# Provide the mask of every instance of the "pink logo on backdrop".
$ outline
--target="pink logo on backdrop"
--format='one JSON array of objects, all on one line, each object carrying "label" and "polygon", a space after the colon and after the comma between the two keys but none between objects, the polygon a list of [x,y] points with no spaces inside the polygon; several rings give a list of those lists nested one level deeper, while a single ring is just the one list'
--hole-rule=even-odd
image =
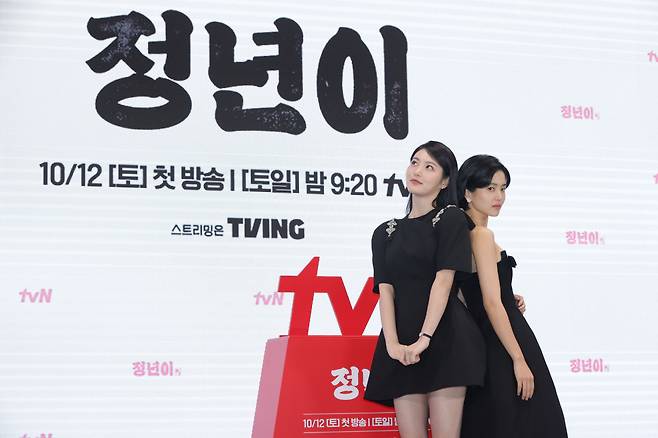
[{"label": "pink logo on backdrop", "polygon": [[655,184],[658,184],[658,174],[655,174],[654,176],[654,180]]},{"label": "pink logo on backdrop", "polygon": [[53,438],[53,434],[51,433],[43,433],[36,435],[31,436],[27,434],[23,434],[20,438]]},{"label": "pink logo on backdrop", "polygon": [[284,296],[283,292],[274,292],[267,294],[265,294],[259,291],[259,292],[253,296],[255,300],[255,305],[282,305]]},{"label": "pink logo on backdrop", "polygon": [[587,106],[585,107],[581,106],[565,105],[561,107],[561,113],[563,118],[568,119],[574,119],[597,120],[600,118],[598,113],[594,109],[592,106]]},{"label": "pink logo on backdrop", "polygon": [[597,231],[568,231],[565,233],[567,244],[572,245],[604,245],[605,243],[603,236]]},{"label": "pink logo on backdrop", "polygon": [[43,303],[50,304],[52,297],[52,289],[47,289],[43,288],[39,291],[30,292],[26,289],[18,292],[20,299],[20,303]]},{"label": "pink logo on backdrop", "polygon": [[609,372],[609,367],[601,358],[593,359],[591,358],[583,359],[577,358],[579,359],[570,359],[570,371],[573,373],[590,373],[594,372],[598,373],[603,372]]},{"label": "pink logo on backdrop", "polygon": [[652,50],[648,54],[647,53],[649,62],[658,62],[658,55]]},{"label": "pink logo on backdrop", "polygon": [[133,372],[133,376],[137,377],[152,376],[181,376],[181,369],[175,367],[173,361],[156,361],[152,362],[138,361],[132,363]]}]

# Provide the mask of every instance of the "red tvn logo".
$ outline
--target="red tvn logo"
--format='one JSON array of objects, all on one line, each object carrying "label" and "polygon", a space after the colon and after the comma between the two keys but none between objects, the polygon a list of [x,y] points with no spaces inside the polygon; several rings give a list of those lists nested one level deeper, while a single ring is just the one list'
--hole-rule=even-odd
[{"label": "red tvn logo", "polygon": [[351,304],[342,278],[338,276],[317,276],[320,257],[314,257],[297,276],[280,276],[278,290],[279,292],[294,293],[289,331],[288,335],[308,335],[313,300],[315,293],[324,293],[328,295],[342,335],[350,335],[355,336],[362,335],[378,301],[379,296],[371,292],[373,285],[373,277],[368,278],[354,307]]}]

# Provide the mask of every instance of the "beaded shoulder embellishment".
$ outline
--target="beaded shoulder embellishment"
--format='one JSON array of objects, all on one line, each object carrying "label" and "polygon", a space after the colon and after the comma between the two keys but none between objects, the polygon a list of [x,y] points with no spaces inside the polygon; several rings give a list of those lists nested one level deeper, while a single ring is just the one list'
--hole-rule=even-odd
[{"label": "beaded shoulder embellishment", "polygon": [[395,231],[397,223],[395,220],[396,219],[391,219],[391,220],[387,222],[388,227],[386,229],[387,234],[389,239],[394,231]]},{"label": "beaded shoulder embellishment", "polygon": [[456,206],[451,204],[445,207],[438,212],[437,213],[432,220],[432,225],[433,227],[439,222],[440,218],[440,217],[446,209],[451,208],[456,208]]}]

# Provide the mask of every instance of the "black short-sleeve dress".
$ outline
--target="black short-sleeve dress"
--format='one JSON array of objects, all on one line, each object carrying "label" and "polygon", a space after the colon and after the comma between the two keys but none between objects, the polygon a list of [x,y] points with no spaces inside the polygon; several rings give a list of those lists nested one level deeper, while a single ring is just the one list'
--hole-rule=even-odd
[{"label": "black short-sleeve dress", "polygon": [[[374,292],[378,293],[380,283],[388,283],[394,287],[395,295],[394,303],[397,334],[400,343],[407,346],[417,341],[425,318],[431,288],[437,272],[443,269],[471,272],[472,259],[469,235],[471,224],[467,220],[464,212],[455,206],[449,206],[440,210],[436,209],[420,217],[396,219],[383,223],[375,229],[372,239],[372,250],[374,273]],[[457,286],[453,285],[444,313],[427,349],[422,353],[420,362],[406,366],[388,356],[383,330],[380,334],[373,358],[364,399],[393,406],[393,399],[407,394],[428,393],[445,387],[483,385],[485,369],[485,348],[482,336],[471,315],[457,296]]]}]

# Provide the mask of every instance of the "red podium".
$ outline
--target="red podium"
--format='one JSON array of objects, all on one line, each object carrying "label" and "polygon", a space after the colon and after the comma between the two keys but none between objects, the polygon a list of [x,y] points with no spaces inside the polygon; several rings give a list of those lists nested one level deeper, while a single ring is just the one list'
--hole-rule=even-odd
[{"label": "red podium", "polygon": [[370,365],[377,340],[377,336],[286,336],[267,341],[253,429],[251,438],[287,438],[308,436],[327,437],[399,437],[393,409],[362,399],[368,378]]},{"label": "red podium", "polygon": [[[318,275],[319,257],[313,257],[298,275],[279,277],[279,292],[294,294],[288,336],[267,340],[252,434],[252,438],[336,437],[380,438],[399,437],[394,410],[362,399],[367,383],[373,354],[377,340],[377,336],[361,336],[377,304],[379,295],[372,293],[373,278],[367,279],[356,303],[352,306],[341,277]],[[341,334],[336,336],[308,336],[309,326],[314,294],[328,294]]]}]

